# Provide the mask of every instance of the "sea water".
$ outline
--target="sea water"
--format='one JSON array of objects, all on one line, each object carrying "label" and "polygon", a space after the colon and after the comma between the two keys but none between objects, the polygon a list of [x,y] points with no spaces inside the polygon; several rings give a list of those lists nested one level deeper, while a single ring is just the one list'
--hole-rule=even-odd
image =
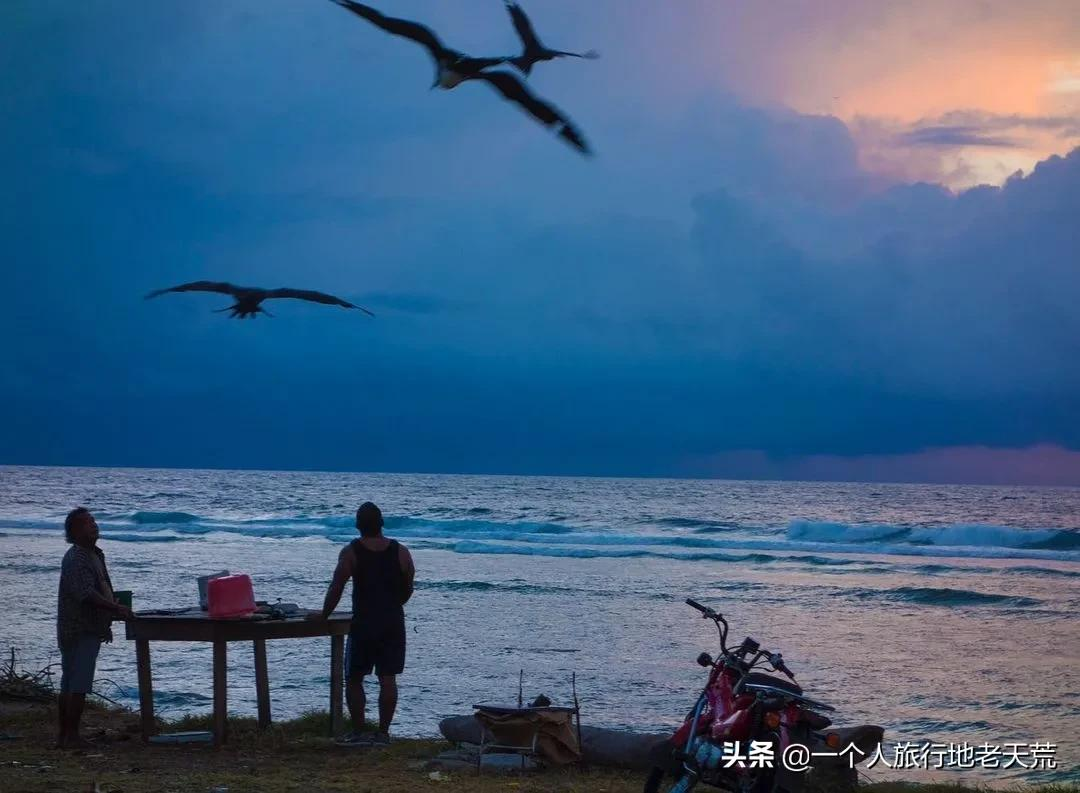
[{"label": "sea water", "polygon": [[[408,655],[395,730],[400,735],[434,735],[443,716],[470,712],[473,703],[516,701],[520,669],[527,700],[543,692],[557,704],[569,702],[575,672],[584,724],[658,731],[678,725],[705,678],[694,657],[716,649],[715,630],[682,602],[690,596],[726,614],[735,644],[748,634],[784,656],[808,695],[837,707],[836,724],[876,723],[886,727],[887,740],[960,744],[1056,743],[1057,770],[1035,773],[1017,767],[962,774],[990,781],[1076,779],[1080,749],[1080,489],[1054,488],[231,471],[0,467],[0,586],[6,608],[0,638],[30,668],[55,663],[55,597],[66,510],[81,504],[95,511],[115,588],[133,590],[136,610],[197,605],[197,577],[225,568],[252,576],[257,599],[320,607],[340,547],[355,537],[353,513],[360,501],[375,500],[386,514],[386,532],[411,548],[417,567],[417,591],[407,607]],[[328,639],[273,641],[268,646],[273,714],[283,718],[326,706],[329,686]],[[210,710],[211,650],[202,643],[153,643],[155,705],[163,717]],[[96,683],[99,692],[129,706],[138,704],[133,647],[118,629],[116,642],[102,650]],[[229,648],[230,713],[255,713],[252,648],[239,642]],[[878,767],[871,777],[921,776]]]}]

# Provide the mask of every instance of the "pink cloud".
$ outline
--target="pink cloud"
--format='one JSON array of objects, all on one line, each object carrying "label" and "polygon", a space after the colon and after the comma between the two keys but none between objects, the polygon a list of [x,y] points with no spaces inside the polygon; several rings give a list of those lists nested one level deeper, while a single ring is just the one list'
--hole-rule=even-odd
[{"label": "pink cloud", "polygon": [[831,455],[814,455],[779,458],[754,450],[727,452],[688,462],[687,472],[721,477],[815,481],[851,481],[953,483],[1004,485],[1080,486],[1080,452],[1048,443],[1015,449],[980,446],[962,446],[926,449],[915,453],[849,456]]}]

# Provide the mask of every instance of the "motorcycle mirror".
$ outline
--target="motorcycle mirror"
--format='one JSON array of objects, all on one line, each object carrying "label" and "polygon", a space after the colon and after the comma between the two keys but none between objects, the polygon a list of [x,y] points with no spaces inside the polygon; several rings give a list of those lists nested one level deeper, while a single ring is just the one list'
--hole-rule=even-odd
[{"label": "motorcycle mirror", "polygon": [[706,652],[702,652],[696,659],[698,664],[703,667],[709,667],[713,665],[714,661],[710,654]]}]

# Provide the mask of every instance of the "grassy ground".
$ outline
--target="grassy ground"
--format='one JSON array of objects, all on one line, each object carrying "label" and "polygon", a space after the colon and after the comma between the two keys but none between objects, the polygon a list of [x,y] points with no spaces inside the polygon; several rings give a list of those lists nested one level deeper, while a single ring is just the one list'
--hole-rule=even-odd
[{"label": "grassy ground", "polygon": [[[86,733],[100,747],[81,755],[53,749],[55,709],[51,704],[0,701],[0,732],[17,738],[0,742],[0,792],[32,793],[36,791],[100,791],[104,793],[208,792],[223,787],[230,793],[249,791],[263,793],[339,791],[385,793],[411,791],[547,793],[639,793],[643,775],[601,769],[553,771],[539,775],[512,778],[468,773],[442,773],[434,780],[423,767],[424,762],[448,746],[437,740],[401,740],[384,749],[340,749],[328,739],[328,715],[318,713],[278,725],[261,734],[251,719],[231,718],[229,744],[220,751],[205,745],[144,746],[139,739],[137,717],[133,713],[96,707],[88,710],[85,721]],[[889,783],[865,787],[873,793],[970,793],[974,788],[949,785],[917,786]],[[188,718],[164,726],[170,731],[206,729],[209,718]],[[1080,793],[1080,786],[1051,786],[1037,789],[1042,793]]]}]

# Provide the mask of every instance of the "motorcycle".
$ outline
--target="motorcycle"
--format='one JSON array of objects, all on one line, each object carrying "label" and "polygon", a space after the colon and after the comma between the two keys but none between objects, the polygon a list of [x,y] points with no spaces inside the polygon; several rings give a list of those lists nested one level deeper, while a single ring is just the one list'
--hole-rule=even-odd
[{"label": "motorcycle", "polygon": [[700,783],[736,793],[799,793],[803,790],[806,769],[810,766],[813,748],[823,746],[834,752],[841,748],[839,733],[821,733],[833,723],[823,712],[834,712],[833,707],[806,697],[780,653],[767,650],[749,636],[735,649],[727,648],[728,624],[721,614],[688,598],[686,603],[714,622],[719,632],[721,655],[716,658],[702,652],[696,662],[710,670],[708,680],[682,726],[656,750],[655,765],[646,782],[643,793],[659,793],[665,775],[676,776],[676,782],[666,793],[687,793]]}]

